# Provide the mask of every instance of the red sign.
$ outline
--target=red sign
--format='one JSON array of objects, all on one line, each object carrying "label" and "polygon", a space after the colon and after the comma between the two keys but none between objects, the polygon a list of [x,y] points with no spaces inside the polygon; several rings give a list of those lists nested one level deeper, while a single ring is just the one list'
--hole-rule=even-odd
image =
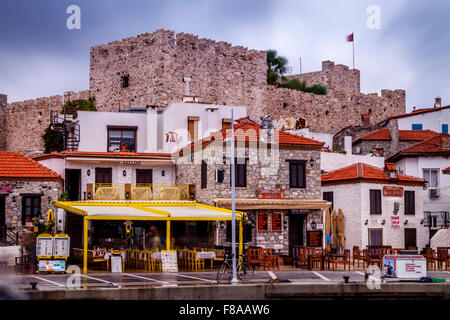
[{"label": "red sign", "polygon": [[257,191],[257,195],[258,199],[285,199],[285,190],[267,189],[258,189]]},{"label": "red sign", "polygon": [[307,246],[310,247],[322,247],[322,231],[307,231]]},{"label": "red sign", "polygon": [[403,187],[391,186],[383,186],[383,195],[386,196],[392,196],[399,197],[403,196]]},{"label": "red sign", "polygon": [[271,230],[274,231],[282,231],[282,214],[280,213],[272,213],[272,226]]},{"label": "red sign", "polygon": [[400,220],[399,216],[391,216],[392,228],[400,228]]},{"label": "red sign", "polygon": [[257,219],[258,231],[269,231],[268,224],[268,213],[258,213],[257,215]]},{"label": "red sign", "polygon": [[10,183],[6,183],[0,186],[0,192],[13,192],[13,189],[11,184]]}]

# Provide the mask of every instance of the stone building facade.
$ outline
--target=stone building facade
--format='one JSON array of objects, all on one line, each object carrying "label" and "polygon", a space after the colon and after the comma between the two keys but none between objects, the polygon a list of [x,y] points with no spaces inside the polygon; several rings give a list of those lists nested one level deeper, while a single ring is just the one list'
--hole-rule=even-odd
[{"label": "stone building facade", "polygon": [[[250,50],[240,46],[233,46],[228,43],[199,38],[193,35],[164,30],[158,30],[152,33],[148,33],[118,41],[92,47],[90,51],[90,86],[89,90],[74,94],[70,98],[80,95],[82,97],[95,96],[98,111],[128,110],[131,105],[154,105],[164,108],[170,103],[182,101],[184,94],[183,77],[190,77],[190,94],[205,102],[222,105],[239,105],[248,107],[247,113],[253,118],[269,115],[277,122],[289,117],[305,119],[308,128],[315,132],[335,133],[347,126],[362,125],[361,114],[371,114],[371,123],[377,123],[390,116],[405,112],[405,90],[382,90],[381,95],[360,93],[360,72],[329,61],[323,63],[322,71],[294,76],[311,83],[317,81],[326,85],[329,93],[323,96],[267,85],[266,76],[266,55],[264,51]],[[22,151],[28,154],[43,150],[42,136],[44,129],[48,126],[50,110],[60,110],[62,103],[62,96],[49,97],[7,104],[4,112],[0,111],[0,130],[8,132],[4,142],[0,144],[2,149]],[[0,100],[6,100],[5,95]]]},{"label": "stone building facade", "polygon": [[[322,218],[322,212],[319,208],[307,209],[308,201],[315,201],[320,200],[320,150],[323,143],[317,143],[293,146],[282,142],[286,138],[281,136],[279,140],[279,145],[270,149],[272,159],[270,163],[261,157],[261,149],[265,144],[247,145],[242,151],[237,147],[236,158],[246,158],[246,187],[235,187],[236,209],[246,212],[249,221],[253,221],[253,227],[247,225],[244,238],[247,246],[255,246],[278,249],[281,254],[288,254],[293,245],[307,245],[307,231],[311,230],[312,221],[320,225]],[[193,152],[193,157],[189,154],[184,154],[176,160],[176,177],[177,183],[194,185],[195,190],[195,197],[196,201],[207,204],[230,208],[231,190],[231,165],[228,157],[224,164],[222,157],[222,141],[214,140],[214,143]],[[305,183],[304,187],[292,187],[290,183],[291,175],[290,161],[303,161],[304,165]],[[221,226],[219,223],[215,225],[217,237],[217,244],[230,246],[229,237],[231,225]],[[282,192],[283,196],[271,203],[269,199],[261,199],[264,191],[275,192]],[[258,219],[260,213],[267,214],[267,220],[268,230],[260,230]],[[276,213],[281,213],[282,227],[275,230],[272,220]],[[293,215],[297,215],[301,211],[302,219],[295,219],[296,225],[289,221]],[[294,231],[301,237],[296,244],[292,239]],[[247,121],[251,122],[251,129],[255,123],[245,119],[235,127],[238,128]],[[223,181],[219,182],[217,177],[219,171],[223,171]],[[297,139],[305,141],[303,137],[290,135]],[[300,205],[306,210],[296,210]],[[259,124],[254,130],[258,131]],[[202,166],[205,171],[202,175]],[[232,133],[226,133],[227,137]],[[202,158],[206,165],[202,164]]]}]

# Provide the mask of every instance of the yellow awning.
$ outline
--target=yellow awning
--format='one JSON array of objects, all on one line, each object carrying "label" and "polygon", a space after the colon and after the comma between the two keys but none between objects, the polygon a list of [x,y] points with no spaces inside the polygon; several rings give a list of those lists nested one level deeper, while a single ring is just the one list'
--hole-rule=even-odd
[{"label": "yellow awning", "polygon": [[[67,211],[85,216],[89,220],[207,220],[211,221],[224,220],[232,220],[232,211],[230,210],[202,204],[197,203],[193,201],[66,201],[59,201],[54,204]],[[236,211],[236,219],[241,219],[243,215],[241,211]]]}]

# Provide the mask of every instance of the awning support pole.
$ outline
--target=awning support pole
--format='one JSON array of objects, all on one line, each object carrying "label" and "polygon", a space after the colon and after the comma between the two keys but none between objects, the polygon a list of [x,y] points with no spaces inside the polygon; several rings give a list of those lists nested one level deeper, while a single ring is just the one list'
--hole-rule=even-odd
[{"label": "awning support pole", "polygon": [[87,273],[87,267],[88,259],[87,255],[88,251],[88,221],[85,216],[83,219],[83,262],[83,273]]},{"label": "awning support pole", "polygon": [[167,220],[166,223],[166,250],[170,250],[171,240],[171,225],[170,220]]},{"label": "awning support pole", "polygon": [[242,217],[239,222],[239,255],[241,256],[243,253],[243,244],[244,246],[243,238],[243,217]]}]

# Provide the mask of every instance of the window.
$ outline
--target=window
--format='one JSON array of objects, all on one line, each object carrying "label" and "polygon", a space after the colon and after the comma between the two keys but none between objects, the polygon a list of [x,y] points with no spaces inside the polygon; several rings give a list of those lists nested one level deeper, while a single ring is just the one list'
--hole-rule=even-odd
[{"label": "window", "polygon": [[305,171],[306,161],[304,160],[288,160],[289,162],[289,178],[290,188],[306,188],[306,176]]},{"label": "window", "polygon": [[269,231],[268,216],[269,214],[266,212],[258,212],[257,215],[257,231],[260,232],[265,232]]},{"label": "window", "polygon": [[[235,158],[235,186],[238,187],[247,187],[247,159],[239,159]],[[230,178],[231,176],[231,164],[230,166]],[[231,177],[230,179],[230,187],[231,185]]]},{"label": "window", "polygon": [[203,160],[201,164],[201,189],[203,189],[207,188],[207,163]]},{"label": "window", "polygon": [[382,214],[381,205],[381,190],[370,190],[370,214]]},{"label": "window", "polygon": [[369,235],[369,246],[382,246],[383,244],[383,230],[381,229],[370,228],[368,229]]},{"label": "window", "polygon": [[323,192],[323,200],[325,200],[331,202],[330,213],[333,209],[333,192]]},{"label": "window", "polygon": [[442,124],[442,133],[447,133],[448,135],[448,124]]},{"label": "window", "polygon": [[222,129],[230,129],[231,127],[231,119],[227,118],[223,118],[222,121]]},{"label": "window", "polygon": [[153,173],[152,169],[136,169],[136,183],[139,184],[151,184],[153,180]]},{"label": "window", "polygon": [[198,125],[199,117],[197,116],[189,116],[188,119],[188,138],[190,141],[194,141],[198,139]]},{"label": "window", "polygon": [[108,134],[108,149],[107,147],[108,152],[122,151],[129,152],[136,152],[136,135],[137,127],[121,127],[107,126]]},{"label": "window", "polygon": [[123,76],[121,78],[121,86],[122,88],[126,88],[129,87],[129,76],[127,75]]},{"label": "window", "polygon": [[439,185],[438,176],[439,178],[439,169],[423,169],[423,178],[427,181],[426,186],[427,188],[432,189],[437,189]]},{"label": "window", "polygon": [[423,130],[423,125],[421,124],[412,124],[412,130]]},{"label": "window", "polygon": [[41,215],[41,196],[39,195],[34,195],[30,196],[23,196],[22,199],[22,225],[25,226],[26,222],[31,222],[33,218],[42,216]]},{"label": "window", "polygon": [[405,211],[405,215],[415,215],[415,192],[413,191],[405,191],[404,195]]},{"label": "window", "polygon": [[95,183],[102,184],[111,184],[112,182],[112,168],[102,168],[96,167],[95,170]]},{"label": "window", "polygon": [[[252,241],[252,228],[250,224],[244,223],[243,226],[243,237],[244,243],[247,243]],[[232,242],[232,229],[231,225],[232,225],[231,221],[227,221],[226,230],[226,241],[230,243]],[[235,226],[236,227],[235,231],[236,239],[236,244],[238,244],[239,240],[239,223],[237,220]]]}]

